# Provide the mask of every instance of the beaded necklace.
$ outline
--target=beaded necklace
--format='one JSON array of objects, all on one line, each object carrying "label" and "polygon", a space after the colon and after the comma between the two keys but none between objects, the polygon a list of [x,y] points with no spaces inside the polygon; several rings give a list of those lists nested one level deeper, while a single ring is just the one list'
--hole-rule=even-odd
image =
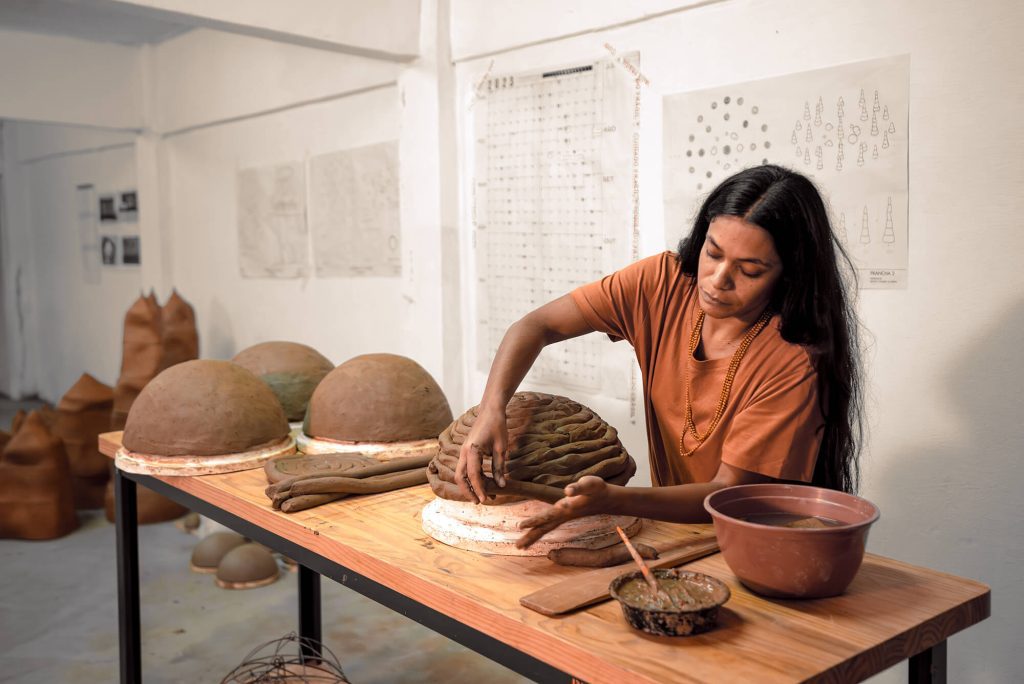
[{"label": "beaded necklace", "polygon": [[[715,429],[724,413],[734,379],[741,361],[752,342],[771,319],[772,313],[769,309],[765,309],[761,316],[747,332],[733,355],[725,377],[721,393],[715,413],[703,435],[699,433],[694,423],[691,399],[689,371],[690,358],[686,359],[684,380],[685,386],[685,409],[684,428],[679,437],[679,452],[682,457],[689,457],[708,439]],[[691,358],[700,342],[705,313],[703,309],[700,309],[689,342],[689,354]],[[683,443],[687,431],[698,443],[693,449],[686,450]]]}]

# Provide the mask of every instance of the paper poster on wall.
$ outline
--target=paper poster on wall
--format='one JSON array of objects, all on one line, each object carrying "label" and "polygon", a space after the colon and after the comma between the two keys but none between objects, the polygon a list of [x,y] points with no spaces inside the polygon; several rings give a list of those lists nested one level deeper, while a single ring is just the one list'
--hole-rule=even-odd
[{"label": "paper poster on wall", "polygon": [[381,143],[317,156],[310,158],[310,223],[312,235],[315,272],[318,277],[399,276],[401,271],[398,163],[398,146],[396,141]]},{"label": "paper poster on wall", "polygon": [[101,255],[97,225],[97,208],[95,190],[93,184],[81,184],[76,186],[75,194],[76,198],[76,217],[77,221],[83,280],[86,284],[96,284],[100,282]]},{"label": "paper poster on wall", "polygon": [[140,237],[136,235],[121,237],[121,263],[126,266],[138,266],[141,262],[141,252]]},{"label": "paper poster on wall", "polygon": [[108,267],[117,266],[119,262],[119,240],[118,236],[110,235],[104,235],[100,237],[100,253],[102,264]]},{"label": "paper poster on wall", "polygon": [[306,192],[304,166],[300,161],[264,167],[244,169],[238,172],[237,181],[239,266],[242,277],[257,278],[296,278],[308,275],[308,234],[306,222]]},{"label": "paper poster on wall", "polygon": [[[636,78],[619,59],[608,59],[534,72],[490,76],[480,82],[471,111],[474,135],[472,188],[476,297],[476,366],[483,372],[489,368],[501,338],[509,325],[530,311],[582,285],[626,265],[630,258],[632,214],[632,179]],[[597,392],[611,383],[624,397],[629,380],[611,381],[611,366],[623,365],[623,377],[628,379],[628,364],[606,363],[607,344],[594,334],[546,348],[527,377],[533,381]],[[633,53],[624,56],[635,73],[640,56]]]},{"label": "paper poster on wall", "polygon": [[138,199],[136,190],[123,190],[117,193],[117,212],[118,220],[126,222],[136,222],[138,218]]},{"label": "paper poster on wall", "polygon": [[742,169],[764,163],[777,163],[810,176],[822,191],[829,208],[834,229],[853,260],[861,288],[906,288],[908,260],[908,140],[909,56],[903,55],[668,96],[664,100],[664,160],[666,237],[670,250],[687,231],[705,195],[726,177]]}]

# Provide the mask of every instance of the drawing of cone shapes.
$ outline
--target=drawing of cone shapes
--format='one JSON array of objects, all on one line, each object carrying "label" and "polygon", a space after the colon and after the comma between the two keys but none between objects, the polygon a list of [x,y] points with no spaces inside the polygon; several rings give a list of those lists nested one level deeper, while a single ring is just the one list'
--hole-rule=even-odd
[{"label": "drawing of cone shapes", "polygon": [[887,130],[888,134],[889,133],[895,134],[895,129],[894,122],[890,122],[890,124]]},{"label": "drawing of cone shapes", "polygon": [[877,144],[873,146],[873,150],[872,157],[874,159],[878,159],[879,157],[878,147]]},{"label": "drawing of cone shapes", "polygon": [[883,114],[882,116],[883,120],[888,121],[889,119],[889,112],[887,104],[883,109]]},{"label": "drawing of cone shapes", "polygon": [[838,228],[838,232],[840,239],[844,242],[848,242],[848,236],[846,226],[846,221],[845,212],[841,212],[840,217]]},{"label": "drawing of cone shapes", "polygon": [[867,205],[865,205],[863,209],[861,230],[859,238],[859,242],[864,245],[870,244],[871,240],[869,228],[869,218]]},{"label": "drawing of cone shapes", "polygon": [[836,171],[842,171],[843,167],[843,160],[844,158],[842,154],[838,154],[840,155],[837,155],[836,166]]},{"label": "drawing of cone shapes", "polygon": [[862,105],[861,109],[860,120],[862,121],[866,121],[869,119],[867,107]]},{"label": "drawing of cone shapes", "polygon": [[877,123],[877,115],[872,113],[871,122],[871,136],[878,136],[879,130]]},{"label": "drawing of cone shapes", "polygon": [[798,158],[802,156],[803,152],[801,147],[798,144],[796,147],[796,155]]},{"label": "drawing of cone shapes", "polygon": [[817,162],[816,167],[819,171],[823,169],[823,151],[821,146],[816,146],[816,152]]},{"label": "drawing of cone shapes", "polygon": [[803,117],[804,120],[810,121],[811,119],[810,111],[809,106],[809,102],[805,101],[805,107]]},{"label": "drawing of cone shapes", "polygon": [[865,142],[860,144],[858,152],[857,165],[862,167],[864,163],[864,159],[865,151],[867,146]]},{"label": "drawing of cone shapes", "polygon": [[811,163],[810,154],[810,149],[809,147],[805,149],[804,158],[804,163],[808,165]]},{"label": "drawing of cone shapes", "polygon": [[865,96],[863,88],[860,91],[860,93],[858,101],[859,106],[864,107],[866,102]]},{"label": "drawing of cone shapes", "polygon": [[794,130],[791,137],[791,144],[795,145],[798,144],[796,130]]},{"label": "drawing of cone shapes", "polygon": [[896,242],[896,238],[893,221],[893,212],[892,197],[889,197],[886,212],[886,218],[885,227],[882,238],[883,242],[887,244],[892,244]]},{"label": "drawing of cone shapes", "polygon": [[800,120],[798,119],[795,124],[795,130],[798,131],[802,130],[802,124]]},{"label": "drawing of cone shapes", "polygon": [[841,120],[844,116],[844,100],[842,96],[839,96],[837,104],[837,117]]},{"label": "drawing of cone shapes", "polygon": [[877,88],[874,92],[874,99],[872,109],[872,111],[876,113],[880,111],[879,94]]},{"label": "drawing of cone shapes", "polygon": [[840,144],[845,135],[844,131],[844,127],[841,117],[837,126],[837,136],[840,142]]},{"label": "drawing of cone shapes", "polygon": [[808,125],[805,138],[805,142],[811,142],[813,139],[813,132],[812,128]]},{"label": "drawing of cone shapes", "polygon": [[814,122],[815,126],[822,126],[822,121],[821,114],[823,107],[822,98],[819,96],[816,108]]},{"label": "drawing of cone shapes", "polygon": [[883,141],[882,145],[883,149],[887,149],[888,148],[890,143],[889,144],[888,132],[883,133]]}]

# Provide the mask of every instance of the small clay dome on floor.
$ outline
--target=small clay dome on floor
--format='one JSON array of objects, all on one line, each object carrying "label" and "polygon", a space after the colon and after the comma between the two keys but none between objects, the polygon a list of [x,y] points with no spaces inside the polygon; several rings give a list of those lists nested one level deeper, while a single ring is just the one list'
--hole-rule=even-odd
[{"label": "small clay dome on floor", "polygon": [[289,421],[299,421],[303,419],[311,396],[317,386],[326,375],[334,369],[334,365],[325,357],[309,346],[289,341],[270,341],[251,346],[238,353],[232,360],[258,377],[270,387],[280,402]]},{"label": "small clay dome on floor", "polygon": [[256,543],[246,543],[232,549],[226,553],[217,567],[216,576],[216,585],[226,589],[242,589],[253,588],[269,584],[276,580],[279,574],[279,569],[273,554],[265,547]]},{"label": "small clay dome on floor", "polygon": [[279,402],[267,386],[250,372],[231,362],[211,360],[195,360],[178,364],[162,372],[145,387],[133,404],[129,414],[122,441],[124,448],[132,452],[154,456],[208,456],[241,453],[271,446],[288,438],[289,426]]},{"label": "small clay dome on floor", "polygon": [[233,549],[246,543],[245,537],[232,532],[216,532],[207,536],[195,545],[190,561],[190,566],[193,571],[204,573],[214,573],[224,556]]},{"label": "small clay dome on floor", "polygon": [[57,431],[65,446],[73,479],[76,509],[95,509],[103,507],[106,484],[110,476],[110,459],[99,452],[97,439],[99,434],[109,430],[114,395],[112,388],[85,373],[63,396],[57,406]]},{"label": "small clay dome on floor", "polygon": [[312,438],[348,442],[397,442],[435,438],[452,420],[451,409],[441,389],[429,373],[413,360],[399,355],[381,353],[357,356],[334,369],[321,382],[313,393],[304,423],[304,434]]},{"label": "small clay dome on floor", "polygon": [[31,539],[35,540],[52,539],[66,535],[78,527],[78,519],[75,513],[71,476],[67,458],[62,442],[51,430],[51,418],[35,410],[18,423],[16,431],[0,455],[0,538]]}]

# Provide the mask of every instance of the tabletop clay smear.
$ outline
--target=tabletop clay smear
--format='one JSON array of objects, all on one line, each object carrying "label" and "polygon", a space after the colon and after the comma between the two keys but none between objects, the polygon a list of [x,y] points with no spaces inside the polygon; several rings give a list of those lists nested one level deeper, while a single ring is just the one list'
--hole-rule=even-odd
[{"label": "tabletop clay smear", "polygon": [[110,477],[110,460],[98,451],[98,435],[109,430],[113,400],[113,389],[86,373],[68,390],[57,405],[57,431],[64,444],[73,480],[75,504],[78,509],[95,509],[103,507],[106,484]]},{"label": "tabletop clay smear", "polygon": [[0,455],[0,538],[32,539],[36,540],[57,538],[66,535],[78,527],[78,521],[75,511],[70,468],[63,444],[51,429],[56,417],[46,417],[43,412],[33,411],[19,423],[18,428]]},{"label": "tabletop clay smear", "polygon": [[309,346],[289,341],[271,341],[253,345],[238,353],[232,360],[258,377],[270,387],[282,405],[289,421],[303,420],[311,395],[319,383],[335,367],[328,359]]},{"label": "tabletop clay smear", "polygon": [[[513,396],[506,409],[510,448],[507,479],[561,488],[587,475],[595,475],[615,484],[625,484],[635,472],[637,466],[619,441],[616,430],[589,408],[563,396],[521,391]],[[439,437],[439,452],[428,467],[428,480],[437,497],[455,501],[466,501],[454,481],[454,472],[461,448],[477,416],[478,407],[473,407],[443,430]],[[523,499],[515,496],[499,495],[483,503],[493,505]],[[485,475],[491,476],[489,458],[483,464]]]},{"label": "tabletop clay smear", "polygon": [[212,360],[195,360],[176,365],[164,371],[146,386],[132,406],[122,440],[124,448],[135,453],[159,456],[210,456],[244,452],[267,446],[286,438],[289,432],[289,426],[279,402],[269,388],[250,372],[231,362]]},{"label": "tabletop clay smear", "polygon": [[309,437],[349,442],[396,442],[434,438],[452,421],[452,413],[444,394],[429,373],[413,360],[402,356],[381,353],[357,356],[334,369],[319,384],[311,397],[303,429]]}]

